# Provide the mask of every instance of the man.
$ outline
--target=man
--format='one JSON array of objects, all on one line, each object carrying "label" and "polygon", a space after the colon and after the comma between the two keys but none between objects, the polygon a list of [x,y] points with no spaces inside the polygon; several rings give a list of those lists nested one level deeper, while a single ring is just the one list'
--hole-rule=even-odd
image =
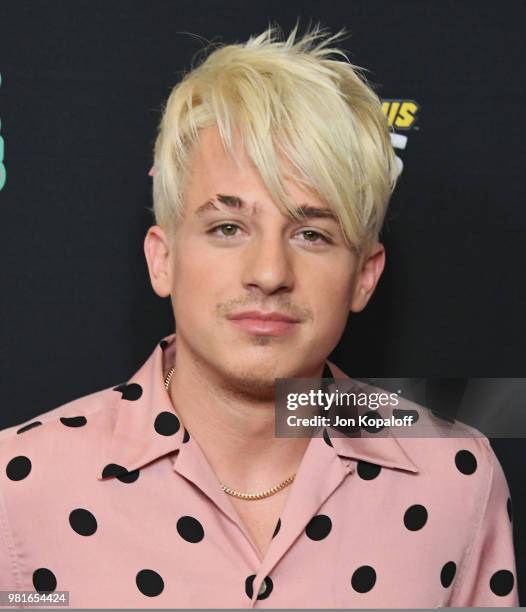
[{"label": "man", "polygon": [[325,361],[341,337],[349,312],[360,312],[371,298],[384,267],[385,251],[377,239],[398,171],[379,99],[348,61],[330,58],[329,41],[318,28],[296,41],[296,27],[285,42],[271,28],[244,44],[219,47],[174,89],[165,107],[155,149],[153,176],[156,225],[149,228],[143,245],[152,285],[157,295],[171,299],[178,332],[165,337],[138,371],[126,382],[73,401],[1,434],[0,585],[3,590],[69,591],[69,604],[78,607],[275,607],[411,607],[517,605],[509,492],[500,466],[485,438],[428,440],[344,438],[325,430],[323,437],[283,438],[275,437],[275,378],[345,377],[341,370]]}]

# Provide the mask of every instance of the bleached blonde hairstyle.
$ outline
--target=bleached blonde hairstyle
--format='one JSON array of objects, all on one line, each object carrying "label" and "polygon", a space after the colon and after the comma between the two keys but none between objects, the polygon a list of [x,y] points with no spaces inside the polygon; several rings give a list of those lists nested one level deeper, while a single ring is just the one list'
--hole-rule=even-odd
[{"label": "bleached blonde hairstyle", "polygon": [[[283,180],[287,177],[317,196],[335,211],[348,246],[359,253],[367,250],[378,239],[388,204],[398,176],[398,168],[390,137],[390,130],[379,99],[361,72],[363,68],[352,65],[343,50],[328,46],[346,33],[344,28],[330,37],[319,24],[297,40],[297,23],[285,41],[278,25],[269,25],[265,31],[242,44],[219,45],[196,67],[191,69],[173,89],[164,106],[154,149],[153,184],[153,210],[156,223],[171,234],[184,210],[184,186],[189,170],[189,154],[199,139],[199,129],[215,125],[227,151],[236,159],[232,143],[234,131],[239,130],[243,145],[275,202],[284,211],[298,219],[297,206],[288,195]],[[285,174],[277,155],[284,155],[291,163],[292,175]]]}]

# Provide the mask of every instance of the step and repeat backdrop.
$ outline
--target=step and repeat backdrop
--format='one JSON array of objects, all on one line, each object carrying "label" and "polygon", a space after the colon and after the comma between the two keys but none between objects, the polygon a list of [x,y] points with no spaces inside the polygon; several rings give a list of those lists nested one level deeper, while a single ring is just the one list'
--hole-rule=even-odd
[{"label": "step and repeat backdrop", "polygon": [[[198,61],[203,47],[210,42],[241,42],[276,21],[287,35],[298,20],[300,33],[317,21],[334,32],[345,26],[351,35],[342,44],[353,63],[367,69],[367,77],[382,101],[402,171],[381,233],[388,261],[376,292],[365,311],[350,316],[347,329],[330,359],[351,376],[385,383],[390,389],[419,389],[419,398],[455,413],[465,389],[475,389],[473,380],[499,379],[499,388],[483,384],[484,419],[503,413],[514,436],[496,436],[490,440],[507,476],[514,503],[514,525],[521,603],[526,606],[526,489],[522,475],[526,454],[523,399],[510,404],[505,380],[526,378],[526,205],[526,134],[523,121],[526,93],[522,62],[526,48],[523,32],[526,6],[518,2],[491,3],[420,0],[350,0],[339,2],[217,2],[161,0],[3,1],[0,5],[0,201],[2,324],[0,429],[17,424],[78,397],[125,381],[174,327],[171,303],[158,297],[151,288],[143,252],[143,238],[151,222],[152,151],[162,106],[174,84]],[[474,416],[479,404],[470,404]]]}]

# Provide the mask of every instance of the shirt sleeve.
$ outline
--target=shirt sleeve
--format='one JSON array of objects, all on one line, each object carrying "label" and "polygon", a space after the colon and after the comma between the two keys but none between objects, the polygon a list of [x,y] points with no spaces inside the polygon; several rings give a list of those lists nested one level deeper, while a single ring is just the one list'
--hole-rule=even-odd
[{"label": "shirt sleeve", "polygon": [[481,438],[491,465],[488,478],[487,491],[478,526],[474,533],[471,548],[467,553],[451,596],[450,607],[518,607],[518,596],[512,522],[511,499],[508,484],[500,463],[486,438]]}]

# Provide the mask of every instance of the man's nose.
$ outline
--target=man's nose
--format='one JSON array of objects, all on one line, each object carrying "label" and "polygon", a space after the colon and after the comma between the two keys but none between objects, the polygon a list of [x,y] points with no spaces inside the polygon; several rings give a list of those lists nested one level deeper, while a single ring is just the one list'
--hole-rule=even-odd
[{"label": "man's nose", "polygon": [[242,281],[245,288],[250,289],[258,288],[263,293],[270,294],[280,291],[289,291],[293,288],[294,276],[292,254],[283,236],[264,237],[253,241],[243,255],[243,273]]}]

